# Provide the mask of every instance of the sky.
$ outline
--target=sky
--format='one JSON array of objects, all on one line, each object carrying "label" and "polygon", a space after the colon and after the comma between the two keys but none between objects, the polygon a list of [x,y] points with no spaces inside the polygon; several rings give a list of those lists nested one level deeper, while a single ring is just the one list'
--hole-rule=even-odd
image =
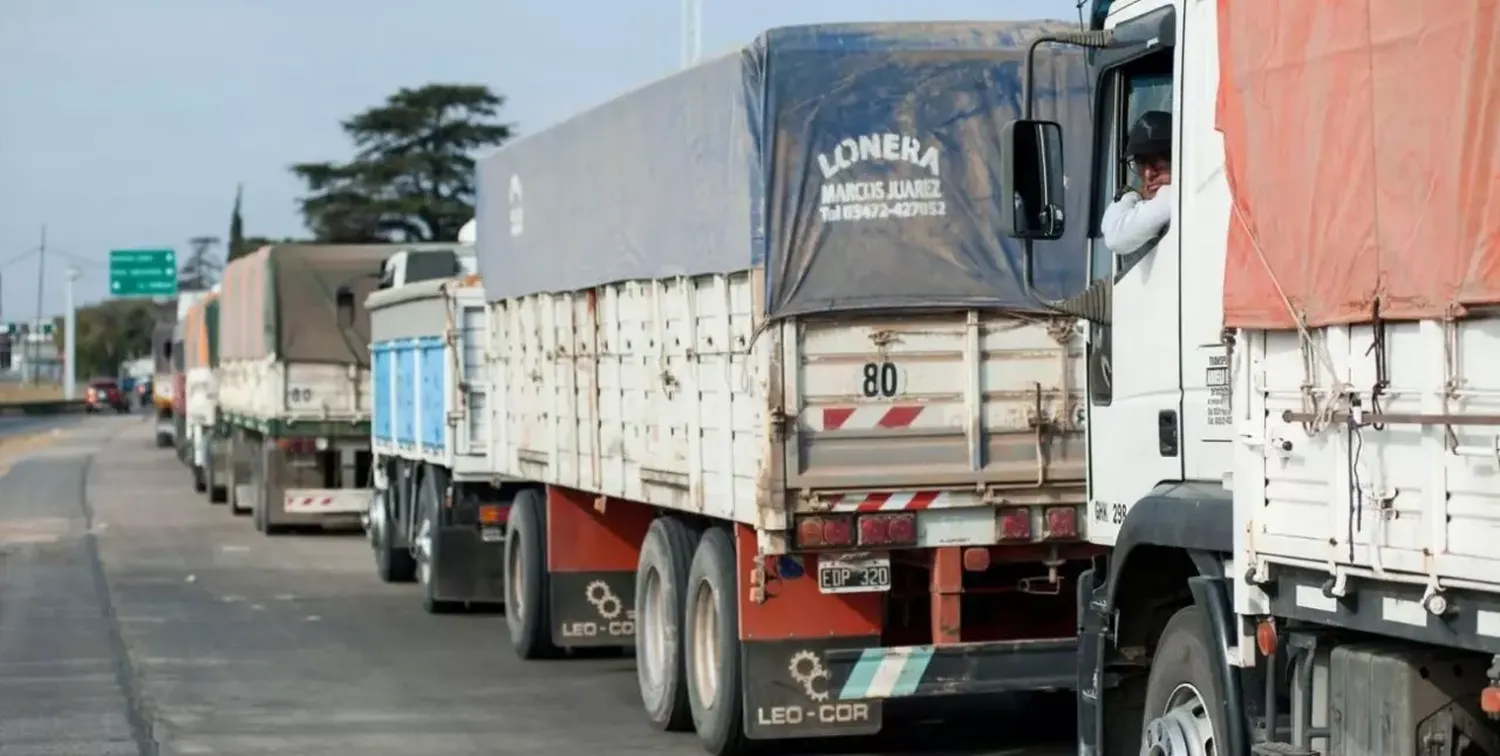
[{"label": "sky", "polygon": [[[485,84],[507,98],[502,118],[531,134],[678,68],[682,59],[679,0],[177,0],[0,0],[0,323],[36,317],[43,226],[48,250],[41,272],[41,311],[49,317],[65,309],[65,268],[76,267],[75,299],[80,305],[106,296],[109,249],[187,247],[187,238],[204,235],[227,237],[236,184],[243,183],[246,234],[276,237],[305,235],[295,203],[303,188],[286,169],[292,163],[346,159],[351,151],[338,122],[404,87],[436,82]],[[1078,19],[1074,0],[702,0],[702,51],[707,57],[734,48],[771,26],[838,21]]]}]

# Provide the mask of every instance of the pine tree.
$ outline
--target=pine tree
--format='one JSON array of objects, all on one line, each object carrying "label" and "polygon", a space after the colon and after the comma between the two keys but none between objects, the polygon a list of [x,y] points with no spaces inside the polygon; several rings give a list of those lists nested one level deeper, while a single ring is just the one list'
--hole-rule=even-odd
[{"label": "pine tree", "polygon": [[250,251],[247,247],[243,231],[243,222],[241,213],[243,184],[237,186],[230,224],[227,260],[232,261]]}]

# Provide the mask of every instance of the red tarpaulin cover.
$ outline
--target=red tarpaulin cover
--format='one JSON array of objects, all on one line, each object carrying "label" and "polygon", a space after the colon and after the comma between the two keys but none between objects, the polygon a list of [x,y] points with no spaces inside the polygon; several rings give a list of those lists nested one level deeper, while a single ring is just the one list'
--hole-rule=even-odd
[{"label": "red tarpaulin cover", "polygon": [[1217,118],[1225,143],[1227,176],[1236,207],[1231,212],[1225,276],[1224,313],[1227,326],[1276,329],[1294,327],[1299,317],[1309,326],[1370,321],[1377,304],[1384,319],[1444,318],[1461,315],[1466,306],[1500,303],[1500,0],[1219,0],[1220,79]]}]

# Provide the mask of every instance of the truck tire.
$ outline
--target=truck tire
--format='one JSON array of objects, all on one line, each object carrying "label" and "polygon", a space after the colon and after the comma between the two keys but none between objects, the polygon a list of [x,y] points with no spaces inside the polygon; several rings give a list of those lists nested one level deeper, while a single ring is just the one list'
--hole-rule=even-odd
[{"label": "truck tire", "polygon": [[687,698],[683,649],[685,600],[689,572],[698,535],[677,517],[658,517],[650,526],[643,543],[637,569],[634,607],[636,616],[635,651],[638,681],[647,718],[656,729],[674,732],[691,730],[692,715]]},{"label": "truck tire", "polygon": [[439,507],[443,497],[443,476],[432,468],[424,466],[418,488],[416,532],[413,538],[413,550],[417,555],[417,576],[423,590],[423,610],[430,614],[450,614],[462,611],[465,607],[464,602],[439,599],[437,592],[438,579],[436,573],[439,562],[439,533],[441,526]]},{"label": "truck tire", "polygon": [[273,456],[276,452],[276,447],[266,439],[262,438],[255,445],[256,449],[255,464],[252,473],[256,495],[254,506],[254,514],[256,530],[268,536],[277,536],[287,532],[287,526],[270,524],[268,510],[273,499],[272,494],[273,485],[271,471],[274,463]]},{"label": "truck tire", "polygon": [[558,648],[552,642],[549,599],[550,595],[545,553],[546,516],[544,496],[539,489],[530,488],[520,491],[514,499],[505,541],[505,584],[506,620],[513,647],[520,658],[530,660],[549,658],[557,655]]},{"label": "truck tire", "polygon": [[227,501],[227,489],[221,482],[217,480],[215,475],[216,463],[212,445],[210,444],[207,454],[207,463],[204,467],[205,478],[208,501],[212,504],[221,504]]},{"label": "truck tire", "polygon": [[193,480],[193,488],[196,493],[205,493],[208,489],[208,485],[204,468],[194,465],[190,467]]},{"label": "truck tire", "polygon": [[240,463],[243,453],[244,440],[237,432],[233,432],[228,442],[228,463],[227,467],[229,480],[226,486],[226,499],[231,514],[235,516],[245,516],[251,514],[251,508],[242,506],[239,493],[241,484],[240,473],[241,468]]},{"label": "truck tire", "polygon": [[407,548],[392,548],[390,533],[391,524],[390,509],[386,500],[392,493],[388,490],[377,490],[372,496],[372,503],[370,515],[370,526],[371,544],[374,551],[378,577],[385,583],[407,583],[415,580],[417,568],[416,562]]},{"label": "truck tire", "polygon": [[749,752],[751,743],[744,736],[742,676],[739,639],[735,547],[728,529],[713,527],[706,531],[698,543],[689,573],[684,614],[686,629],[683,643],[688,695],[694,728],[707,751],[715,756],[736,756]]},{"label": "truck tire", "polygon": [[1225,742],[1221,723],[1214,717],[1222,711],[1214,684],[1212,643],[1203,636],[1206,623],[1201,608],[1190,606],[1177,611],[1165,626],[1153,656],[1145,694],[1144,735],[1145,746],[1164,756],[1195,756],[1222,752]]},{"label": "truck tire", "polygon": [[155,435],[155,447],[159,449],[170,448],[173,446],[173,441],[171,435],[163,432],[157,432]]}]

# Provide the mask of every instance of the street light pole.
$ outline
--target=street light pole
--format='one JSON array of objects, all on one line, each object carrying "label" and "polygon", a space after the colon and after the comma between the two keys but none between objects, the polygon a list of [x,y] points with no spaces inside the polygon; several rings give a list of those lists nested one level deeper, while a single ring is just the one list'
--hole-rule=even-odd
[{"label": "street light pole", "polygon": [[70,266],[66,272],[64,331],[65,352],[64,359],[64,398],[72,401],[75,397],[77,374],[76,359],[77,355],[76,342],[76,311],[74,299],[74,283],[79,276],[79,269]]}]

